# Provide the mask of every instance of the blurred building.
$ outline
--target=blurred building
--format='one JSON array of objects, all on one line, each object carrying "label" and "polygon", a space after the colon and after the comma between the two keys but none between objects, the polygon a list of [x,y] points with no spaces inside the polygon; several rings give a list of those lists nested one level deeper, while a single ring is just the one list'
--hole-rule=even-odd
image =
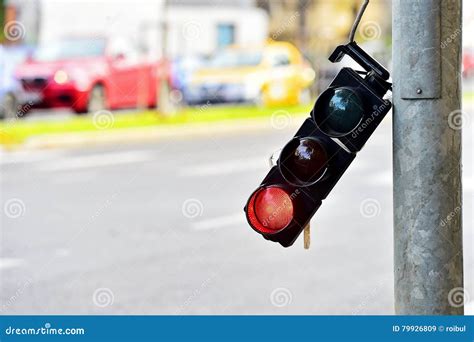
[{"label": "blurred building", "polygon": [[[170,56],[194,54],[210,54],[220,47],[232,44],[261,44],[268,38],[268,15],[251,0],[224,1],[216,0],[199,0],[195,1],[187,0],[121,0],[117,1],[103,0],[7,0],[6,5],[9,16],[8,20],[19,20],[25,28],[24,41],[39,43],[53,41],[66,36],[95,36],[120,36],[130,39],[149,53],[155,56],[163,52]],[[165,40],[166,49],[162,49]]]},{"label": "blurred building", "polygon": [[195,1],[189,0],[169,0],[167,13],[168,33],[168,51],[173,56],[187,54],[210,54],[218,49],[232,44],[243,45],[255,45],[264,43],[268,36],[268,16],[265,11],[257,7],[253,0],[237,0],[233,1],[215,0],[199,0]]}]

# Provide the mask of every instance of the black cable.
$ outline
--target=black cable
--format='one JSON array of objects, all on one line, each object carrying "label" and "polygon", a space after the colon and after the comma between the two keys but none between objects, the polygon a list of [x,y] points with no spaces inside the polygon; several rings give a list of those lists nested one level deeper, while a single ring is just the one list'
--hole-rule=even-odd
[{"label": "black cable", "polygon": [[359,10],[350,32],[349,38],[349,42],[353,42],[354,40],[355,34],[358,26],[367,7],[369,3],[369,0],[364,0],[364,2]]}]

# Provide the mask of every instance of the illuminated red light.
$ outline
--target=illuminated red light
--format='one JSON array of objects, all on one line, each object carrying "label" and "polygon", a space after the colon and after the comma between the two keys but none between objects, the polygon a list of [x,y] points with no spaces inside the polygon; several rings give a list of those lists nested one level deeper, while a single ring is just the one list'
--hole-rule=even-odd
[{"label": "illuminated red light", "polygon": [[293,205],[291,197],[286,191],[279,187],[273,186],[272,187],[262,188],[253,193],[249,201],[247,209],[247,217],[251,226],[259,232],[267,234],[275,234],[286,228],[291,222],[293,218]]}]

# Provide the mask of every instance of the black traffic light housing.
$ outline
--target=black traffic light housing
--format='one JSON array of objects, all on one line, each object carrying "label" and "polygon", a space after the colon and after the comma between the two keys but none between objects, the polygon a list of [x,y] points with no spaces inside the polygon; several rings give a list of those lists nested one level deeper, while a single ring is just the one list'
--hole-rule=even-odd
[{"label": "black traffic light housing", "polygon": [[[343,68],[331,83],[329,87],[319,96],[311,113],[312,118],[320,129],[327,135],[341,142],[350,152],[359,152],[363,146],[391,108],[391,104],[388,100],[384,100],[383,96],[389,88],[390,84],[377,78],[376,74],[367,73],[364,79],[361,74],[349,68]],[[360,110],[352,120],[348,120],[350,116],[347,112],[340,118],[350,122],[349,123],[346,131],[337,131],[327,124],[330,120],[324,115],[331,100],[339,92],[349,93],[351,97],[349,106],[355,107]],[[335,111],[326,114],[336,116]]]},{"label": "black traffic light housing", "polygon": [[365,72],[356,71],[350,68],[343,68],[323,93],[319,96],[311,113],[293,137],[282,150],[276,166],[273,166],[258,188],[250,197],[244,209],[246,213],[249,224],[266,239],[279,243],[285,247],[291,246],[325,199],[379,124],[391,108],[391,103],[383,97],[391,88],[388,71],[364,51],[354,41],[344,45],[338,46],[329,59],[333,62],[339,62],[345,53],[364,68]]}]

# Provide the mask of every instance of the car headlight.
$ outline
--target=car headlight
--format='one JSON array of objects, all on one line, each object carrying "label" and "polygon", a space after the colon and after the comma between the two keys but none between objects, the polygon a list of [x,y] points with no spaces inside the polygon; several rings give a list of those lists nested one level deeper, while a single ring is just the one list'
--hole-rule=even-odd
[{"label": "car headlight", "polygon": [[58,84],[64,84],[68,82],[69,81],[69,77],[67,73],[63,70],[58,70],[54,75],[54,81]]}]

